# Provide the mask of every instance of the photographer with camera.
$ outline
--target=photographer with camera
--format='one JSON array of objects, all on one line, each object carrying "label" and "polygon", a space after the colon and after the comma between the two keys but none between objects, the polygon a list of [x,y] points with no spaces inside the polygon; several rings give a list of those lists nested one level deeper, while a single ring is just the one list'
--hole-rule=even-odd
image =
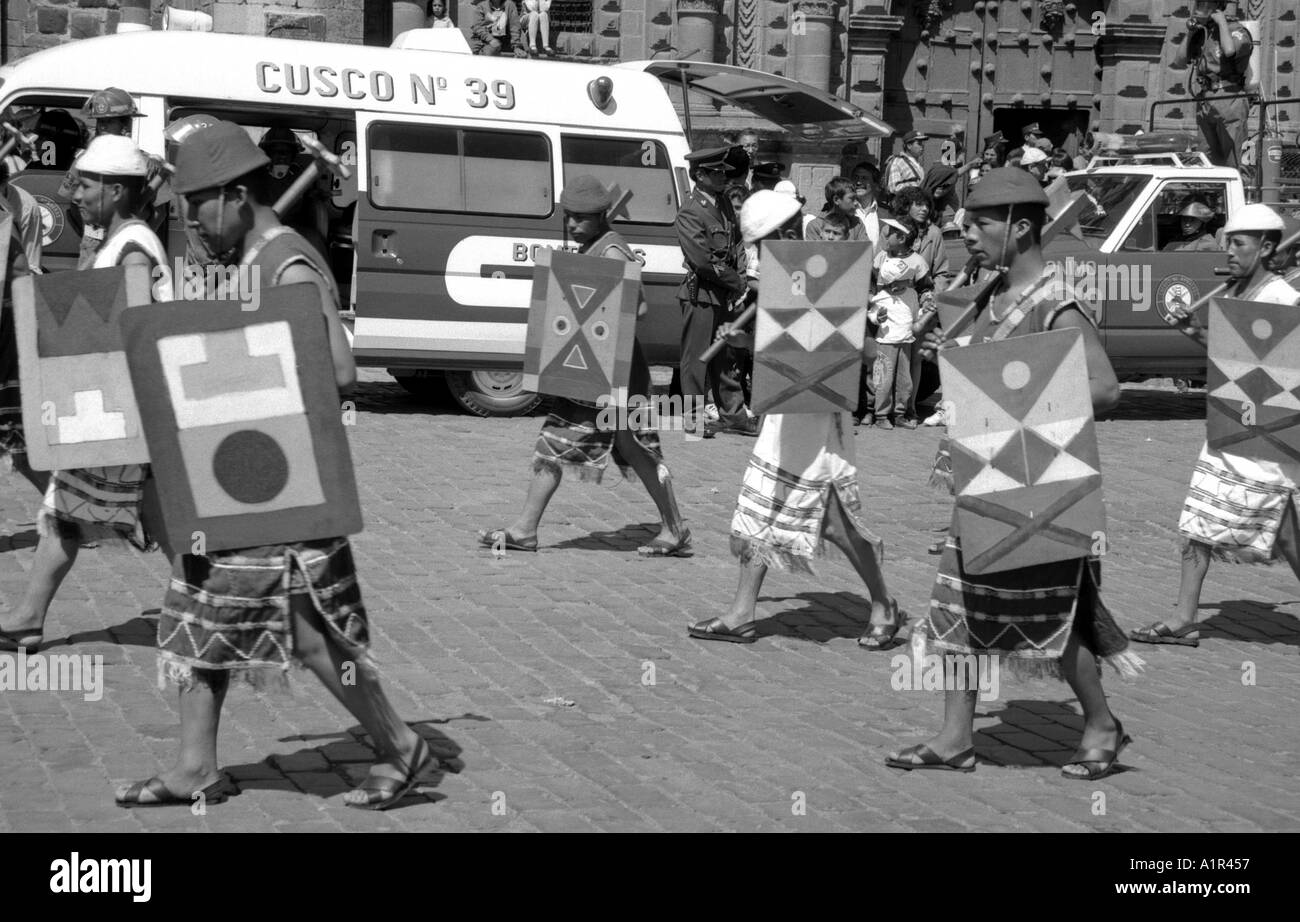
[{"label": "photographer with camera", "polygon": [[[1228,17],[1226,0],[1196,0],[1189,22],[1186,40],[1175,55],[1173,66],[1178,68],[1190,65],[1189,90],[1197,100],[1196,121],[1207,142],[1209,159],[1216,165],[1240,168],[1241,149],[1247,137],[1249,105],[1245,87],[1246,73],[1253,43],[1251,35],[1235,17]],[[1231,99],[1204,99],[1233,94]]]}]

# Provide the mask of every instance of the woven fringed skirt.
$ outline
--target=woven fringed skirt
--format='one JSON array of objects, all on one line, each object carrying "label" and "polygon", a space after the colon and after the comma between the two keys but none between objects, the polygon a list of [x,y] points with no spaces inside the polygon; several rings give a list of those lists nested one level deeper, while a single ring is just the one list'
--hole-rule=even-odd
[{"label": "woven fringed skirt", "polygon": [[1184,541],[1194,541],[1209,546],[1214,557],[1236,563],[1274,563],[1277,558],[1277,534],[1289,509],[1295,509],[1296,483],[1276,462],[1255,460],[1215,451],[1204,444],[1194,469],[1189,490],[1179,520],[1179,533]]},{"label": "woven fringed skirt", "polygon": [[[583,481],[601,483],[611,458],[625,479],[633,477],[633,469],[614,444],[619,422],[626,422],[634,440],[652,459],[657,466],[663,462],[662,446],[656,429],[637,425],[639,413],[634,409],[625,410],[621,421],[617,407],[599,408],[594,405],[558,397],[552,398],[551,411],[538,436],[533,457],[533,472],[545,469],[576,474]],[[634,349],[627,394],[649,400],[651,388],[650,373],[638,343]]]},{"label": "woven fringed skirt", "polygon": [[851,525],[875,548],[878,558],[883,554],[883,542],[862,525],[860,496],[855,463],[853,427],[847,413],[819,414],[772,414],[765,416],[745,473],[731,527],[731,550],[742,562],[811,573],[813,559],[825,556],[824,521],[833,490]]},{"label": "woven fringed skirt", "polygon": [[159,686],[169,680],[185,688],[193,682],[195,669],[233,673],[258,688],[283,686],[294,651],[291,606],[294,597],[308,597],[330,636],[360,668],[374,669],[367,650],[369,641],[368,620],[362,600],[349,541],[345,537],[218,552],[205,556],[177,555],[158,626]]},{"label": "woven fringed skirt", "polygon": [[121,465],[109,467],[62,470],[52,472],[37,519],[37,531],[43,535],[124,542],[145,551],[158,547],[147,533],[142,518],[144,491],[149,472],[148,465]]},{"label": "woven fringed skirt", "polygon": [[1016,675],[1025,678],[1062,678],[1061,658],[1072,631],[1077,630],[1082,644],[1125,676],[1135,676],[1145,663],[1128,649],[1129,642],[1100,597],[1100,561],[1078,559],[975,576],[965,573],[955,514],[942,557],[927,615],[912,636],[917,654],[994,655]]}]

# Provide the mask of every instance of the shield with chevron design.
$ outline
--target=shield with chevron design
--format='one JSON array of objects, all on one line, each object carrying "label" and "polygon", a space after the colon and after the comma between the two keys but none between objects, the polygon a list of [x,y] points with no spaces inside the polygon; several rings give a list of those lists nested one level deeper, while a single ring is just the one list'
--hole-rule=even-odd
[{"label": "shield with chevron design", "polygon": [[530,391],[592,403],[629,385],[640,280],[640,264],[615,259],[544,250],[537,256],[525,348],[523,387]]},{"label": "shield with chevron design", "polygon": [[150,270],[140,265],[27,276],[13,283],[15,326],[19,349],[23,419],[29,462],[36,471],[146,463],[149,456],[118,320],[126,308],[151,302]]},{"label": "shield with chevron design", "polygon": [[757,413],[816,413],[853,411],[857,403],[871,276],[871,246],[866,242],[773,241],[762,244],[758,309],[754,331],[753,410]]},{"label": "shield with chevron design", "polygon": [[941,351],[938,359],[949,418],[947,422],[956,498],[958,524],[965,572],[978,575],[1095,555],[1105,526],[1100,467],[1083,341],[1078,329],[1065,329]]},{"label": "shield with chevron design", "polygon": [[1294,471],[1300,467],[1300,309],[1290,305],[1217,298],[1210,302],[1208,317],[1207,436],[1210,449],[1258,460],[1276,462]]}]

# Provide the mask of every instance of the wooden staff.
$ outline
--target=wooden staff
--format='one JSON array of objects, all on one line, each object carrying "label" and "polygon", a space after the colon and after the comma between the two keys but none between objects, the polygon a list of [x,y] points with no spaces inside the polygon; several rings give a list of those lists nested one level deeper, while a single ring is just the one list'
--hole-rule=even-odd
[{"label": "wooden staff", "polygon": [[350,170],[343,164],[337,155],[329,151],[316,139],[298,137],[300,142],[313,156],[313,162],[307,166],[285,193],[273,204],[273,210],[277,216],[282,218],[297,202],[316,181],[324,169],[345,179],[351,176]]},{"label": "wooden staff", "polygon": [[[745,326],[753,320],[757,311],[756,301],[744,309],[729,325],[733,328],[740,328]],[[706,364],[729,344],[725,338],[719,338],[699,356],[699,361]]]},{"label": "wooden staff", "polygon": [[[1221,286],[1205,295],[1187,307],[1171,312],[1167,322],[1177,326],[1176,320],[1188,320],[1199,310],[1215,298],[1226,294],[1238,280],[1234,278],[1224,282]],[[1300,241],[1300,229],[1280,242],[1273,252],[1281,253]]]},{"label": "wooden staff", "polygon": [[20,146],[29,150],[35,146],[39,139],[35,134],[23,132],[8,122],[2,122],[0,126],[0,130],[7,136],[0,146],[0,160],[7,156]]}]

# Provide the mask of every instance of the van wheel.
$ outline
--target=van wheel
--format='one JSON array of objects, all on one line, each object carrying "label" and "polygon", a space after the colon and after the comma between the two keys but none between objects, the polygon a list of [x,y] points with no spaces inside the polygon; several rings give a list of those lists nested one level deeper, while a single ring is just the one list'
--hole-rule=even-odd
[{"label": "van wheel", "polygon": [[522,388],[522,371],[492,370],[476,370],[472,371],[447,371],[446,382],[453,397],[465,410],[482,417],[510,417],[524,415],[536,407],[542,400],[539,396]]}]

